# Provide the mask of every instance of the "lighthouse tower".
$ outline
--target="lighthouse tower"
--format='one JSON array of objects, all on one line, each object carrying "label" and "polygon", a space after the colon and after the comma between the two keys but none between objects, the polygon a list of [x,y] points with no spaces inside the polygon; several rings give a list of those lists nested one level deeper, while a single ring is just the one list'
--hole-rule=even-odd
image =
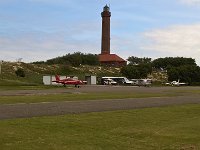
[{"label": "lighthouse tower", "polygon": [[110,20],[111,14],[110,9],[107,5],[103,8],[103,12],[101,13],[102,21],[102,30],[101,47],[101,54],[99,56],[99,62],[104,65],[111,66],[122,66],[126,65],[126,61],[115,54],[110,54]]},{"label": "lighthouse tower", "polygon": [[110,20],[111,14],[110,9],[107,5],[103,8],[103,12],[101,13],[102,19],[102,34],[101,49],[101,54],[110,54]]}]

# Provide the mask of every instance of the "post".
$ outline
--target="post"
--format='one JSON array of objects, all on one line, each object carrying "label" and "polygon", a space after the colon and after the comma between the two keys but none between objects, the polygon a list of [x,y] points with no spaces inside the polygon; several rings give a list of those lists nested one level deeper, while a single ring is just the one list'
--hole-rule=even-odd
[{"label": "post", "polygon": [[2,72],[2,65],[3,61],[1,59],[0,61],[0,75]]}]

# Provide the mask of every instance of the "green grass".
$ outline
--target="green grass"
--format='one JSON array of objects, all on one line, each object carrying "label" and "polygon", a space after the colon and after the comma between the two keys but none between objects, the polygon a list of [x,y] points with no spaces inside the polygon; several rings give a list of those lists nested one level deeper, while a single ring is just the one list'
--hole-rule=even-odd
[{"label": "green grass", "polygon": [[[130,92],[125,91],[117,92],[109,92],[111,91],[103,92],[97,92],[77,93],[74,89],[73,91],[74,87],[70,86],[69,87],[51,86],[38,85],[34,86],[21,86],[18,85],[14,86],[0,86],[0,91],[2,92],[5,90],[9,91],[10,90],[24,90],[24,95],[18,96],[11,95],[7,96],[0,96],[0,104],[5,104],[26,103],[30,103],[49,102],[70,101],[92,100],[109,99],[115,99],[134,98],[138,98],[159,97],[173,97],[178,96],[195,95],[199,95],[200,91],[195,88],[194,89],[190,88],[189,89],[185,88],[181,89],[177,88],[173,88],[167,89],[163,88],[163,90],[158,90],[158,92],[155,92],[156,90],[149,91],[149,93],[146,89],[145,92],[141,90],[141,91],[134,90]],[[28,92],[26,96],[26,90],[43,90],[43,94],[29,95]],[[64,93],[60,94],[61,93],[56,93],[56,89],[72,89],[68,92]],[[48,93],[48,89],[55,89],[55,93],[52,94]],[[47,90],[46,94],[45,95],[45,90]]]},{"label": "green grass", "polygon": [[31,81],[24,81],[17,79],[13,80],[15,79],[11,80],[3,79],[5,80],[0,79],[0,89],[2,89],[6,87],[8,88],[9,87],[13,87],[28,86],[32,86],[41,85],[38,83],[34,82],[30,80]]},{"label": "green grass", "polygon": [[200,149],[200,116],[200,105],[185,105],[183,106],[178,106],[158,108],[153,108],[124,111],[120,111],[97,113],[78,114],[50,117],[43,117],[24,119],[6,120],[0,121],[0,146],[1,150],[42,150],[40,149],[49,150],[87,150],[196,150]]},{"label": "green grass", "polygon": [[70,101],[93,100],[110,99],[115,99],[134,98],[139,98],[158,97],[163,97],[176,96],[179,94],[170,93],[172,94],[166,93],[129,93],[123,92],[119,93],[102,92],[104,93],[75,93],[57,94],[40,95],[36,95],[10,96],[1,96],[0,99],[0,104],[5,104],[24,103],[30,103],[49,102]]},{"label": "green grass", "polygon": [[62,89],[75,88],[71,86],[66,87],[60,86],[55,86],[51,85],[53,86],[49,85],[48,86],[42,85],[11,85],[13,86],[7,85],[0,85],[0,91],[7,90],[37,90],[52,89],[59,89],[57,88]]}]

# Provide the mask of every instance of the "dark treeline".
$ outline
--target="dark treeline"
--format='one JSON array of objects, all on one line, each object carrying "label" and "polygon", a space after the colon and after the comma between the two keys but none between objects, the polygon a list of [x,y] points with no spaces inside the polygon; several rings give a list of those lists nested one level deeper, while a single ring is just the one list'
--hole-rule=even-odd
[{"label": "dark treeline", "polygon": [[196,66],[195,60],[191,58],[175,57],[168,57],[164,58],[160,58],[156,59],[153,61],[152,62],[152,66],[158,69],[163,68],[161,69],[166,69],[170,67],[178,67],[186,65],[189,65]]},{"label": "dark treeline", "polygon": [[130,63],[126,66],[125,66],[121,69],[121,73],[125,76],[130,79],[133,79],[146,78],[148,74],[150,74],[152,71],[152,63],[151,58],[143,57],[145,58],[140,58],[133,56],[132,56],[127,59],[129,62]]},{"label": "dark treeline", "polygon": [[144,57],[145,58],[140,58],[132,56],[128,58],[129,64],[121,69],[121,73],[129,78],[133,79],[136,78],[146,78],[148,74],[151,74],[153,70],[159,71],[166,71],[168,76],[168,81],[180,80],[182,82],[186,82],[191,85],[195,85],[200,84],[200,68],[196,63],[194,59],[190,58],[177,57],[173,57],[159,58],[152,61],[152,60],[153,59]]},{"label": "dark treeline", "polygon": [[171,81],[175,80],[180,79],[180,81],[185,82],[191,85],[199,85],[200,81],[200,68],[199,66],[191,65],[182,65],[184,66],[174,67],[170,67],[167,69],[168,79],[170,81]]},{"label": "dark treeline", "polygon": [[82,65],[98,65],[99,63],[98,59],[98,55],[92,54],[85,54],[78,52],[76,52],[72,54],[69,53],[64,56],[60,57],[55,57],[57,58],[50,59],[45,62],[44,61],[38,62],[34,62],[34,64],[47,64],[51,65],[56,64],[61,64],[74,66],[76,67]]},{"label": "dark treeline", "polygon": [[190,85],[195,85],[200,83],[200,67],[198,66],[197,65],[194,59],[190,58],[177,57],[173,58],[171,57],[167,57],[165,58],[161,58],[157,59],[152,62],[152,66],[157,69],[163,69],[167,71],[168,79],[169,81],[180,80],[181,82],[185,82],[189,84]]},{"label": "dark treeline", "polygon": [[121,69],[121,73],[125,76],[130,79],[135,79],[146,78],[148,74],[149,74],[153,71],[152,70],[151,64],[144,64],[134,65],[128,64],[130,65],[125,66],[122,68]]}]

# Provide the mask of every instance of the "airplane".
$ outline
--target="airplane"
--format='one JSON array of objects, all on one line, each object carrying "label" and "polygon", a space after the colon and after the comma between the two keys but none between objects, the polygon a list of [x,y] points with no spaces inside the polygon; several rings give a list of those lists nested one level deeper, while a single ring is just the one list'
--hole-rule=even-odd
[{"label": "airplane", "polygon": [[71,78],[60,79],[60,76],[59,75],[55,75],[56,80],[51,82],[55,82],[58,83],[63,84],[64,88],[66,85],[75,85],[75,87],[79,88],[80,86],[79,85],[83,84],[83,81]]},{"label": "airplane", "polygon": [[173,86],[177,86],[186,85],[186,83],[180,82],[179,83],[179,79],[178,81],[172,81],[171,84]]},{"label": "airplane", "polygon": [[131,79],[132,83],[133,81],[132,85],[141,86],[150,87],[152,83],[152,79]]},{"label": "airplane", "polygon": [[166,83],[166,85],[177,86],[187,85],[187,83],[182,82],[178,82],[180,81],[178,78],[178,81],[173,81],[170,83]]},{"label": "airplane", "polygon": [[116,83],[113,79],[107,78],[109,79],[104,79],[103,82],[104,85],[117,85],[117,81]]}]

